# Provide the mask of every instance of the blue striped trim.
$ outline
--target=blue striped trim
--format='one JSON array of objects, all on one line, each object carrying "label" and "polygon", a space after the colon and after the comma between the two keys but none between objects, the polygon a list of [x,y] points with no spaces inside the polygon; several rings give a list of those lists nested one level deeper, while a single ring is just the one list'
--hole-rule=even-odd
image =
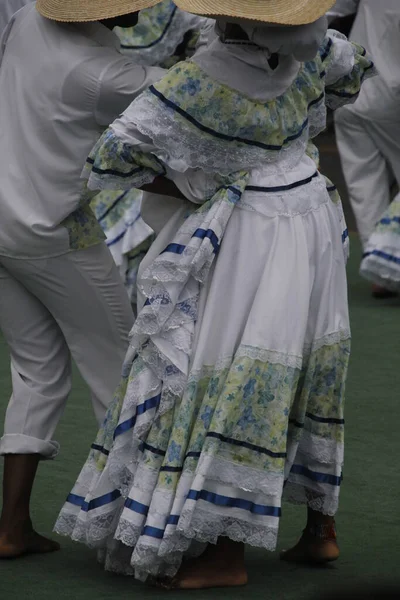
[{"label": "blue striped trim", "polygon": [[149,92],[156,96],[159,100],[182,116],[193,125],[202,131],[220,139],[228,141],[241,143],[267,150],[280,151],[284,145],[299,138],[307,127],[309,122],[308,117],[297,133],[290,136],[284,140],[282,145],[270,145],[235,136],[232,136],[218,132],[202,124],[176,104],[172,101],[168,99],[152,85],[148,88]]},{"label": "blue striped trim", "polygon": [[118,204],[128,193],[128,191],[125,191],[124,193],[119,196],[118,197],[113,203],[101,216],[97,218],[99,222],[100,222],[105,219],[108,215]]},{"label": "blue striped trim", "polygon": [[173,11],[170,16],[170,17],[162,34],[155,40],[149,44],[147,45],[127,45],[121,44],[121,48],[126,49],[136,50],[137,49],[144,49],[153,47],[163,40],[163,39],[167,33],[171,26],[175,15],[177,10],[177,6],[174,6]]},{"label": "blue striped trim", "polygon": [[368,252],[363,255],[363,258],[366,258],[370,256],[376,256],[383,259],[396,264],[400,264],[400,258],[382,251],[376,250],[371,251],[373,252]]},{"label": "blue striped trim", "polygon": [[299,465],[293,465],[291,471],[292,474],[302,475],[311,480],[315,482],[326,484],[339,487],[342,481],[342,476],[338,476],[317,472],[311,470],[306,467]]},{"label": "blue striped trim", "polygon": [[221,434],[214,432],[209,432],[206,437],[214,438],[226,443],[236,446],[243,447],[256,452],[270,456],[270,457],[278,459],[287,457],[287,452],[276,453],[270,450],[263,447],[231,438],[226,437]]},{"label": "blue striped trim", "polygon": [[333,44],[333,42],[331,38],[329,38],[328,42],[324,50],[321,54],[321,61],[324,62],[327,58],[328,57]]},{"label": "blue striped trim", "polygon": [[107,450],[103,447],[99,445],[95,444],[92,444],[91,447],[91,449],[102,453],[106,456],[108,456],[110,454],[109,450]]},{"label": "blue striped trim", "polygon": [[347,228],[342,234],[342,242],[344,243],[349,237],[349,232]]},{"label": "blue striped trim", "polygon": [[112,492],[104,495],[87,502],[83,496],[79,496],[75,494],[69,494],[67,498],[67,502],[76,506],[80,507],[82,511],[87,512],[111,503],[120,498],[121,494],[119,490],[115,490]]},{"label": "blue striped trim", "polygon": [[149,506],[143,504],[129,498],[125,501],[124,507],[132,511],[142,515],[147,516],[149,511]]},{"label": "blue striped trim", "polygon": [[314,179],[318,177],[320,173],[316,172],[313,175],[305,179],[285,185],[270,187],[250,186],[252,185],[246,187],[246,191],[253,192],[272,193],[276,192],[289,191],[296,188],[309,184]]},{"label": "blue striped trim", "polygon": [[124,238],[127,232],[127,230],[125,230],[115,238],[112,240],[107,240],[106,243],[107,246],[110,247],[114,245],[120,241]]},{"label": "blue striped trim", "polygon": [[157,407],[159,403],[161,398],[161,394],[147,400],[141,404],[136,407],[135,415],[128,420],[118,425],[115,430],[114,435],[114,439],[120,435],[128,431],[134,427],[136,422],[137,418],[142,415],[149,410],[153,409]]},{"label": "blue striped trim", "polygon": [[328,186],[327,189],[328,193],[332,193],[336,191],[337,191],[337,187],[334,185],[330,185],[332,186]]},{"label": "blue striped trim", "polygon": [[320,96],[312,101],[308,104],[308,109],[312,108],[314,105],[319,104],[323,99],[324,101],[325,96],[325,92],[326,91],[322,92]]},{"label": "blue striped trim", "polygon": [[140,452],[148,451],[159,456],[163,457],[166,455],[166,451],[156,448],[144,442],[142,442],[142,443],[139,447]]},{"label": "blue striped trim", "polygon": [[[309,419],[323,424],[344,425],[345,423],[344,419],[326,418],[317,416],[310,413],[305,413],[305,417]],[[289,419],[289,423],[299,428],[304,428],[306,423],[300,422],[295,419]]]},{"label": "blue striped trim", "polygon": [[178,515],[170,515],[170,516],[167,521],[167,525],[177,525],[179,521],[180,516]]},{"label": "blue striped trim", "polygon": [[168,253],[173,253],[181,255],[184,251],[186,247],[187,246],[175,243],[170,243],[161,254]]},{"label": "blue striped trim", "polygon": [[394,222],[396,223],[400,223],[400,217],[395,217],[391,218],[384,218],[379,221],[380,224],[385,225],[389,225]]},{"label": "blue striped trim", "polygon": [[279,507],[261,505],[244,499],[225,496],[203,490],[202,491],[190,490],[187,499],[196,501],[201,500],[223,507],[236,508],[242,509],[257,515],[279,517],[281,516],[281,508]]},{"label": "blue striped trim", "polygon": [[195,232],[192,237],[195,237],[201,239],[209,239],[214,249],[214,252],[217,253],[220,247],[219,244],[218,238],[214,231],[210,229],[206,230],[198,228]]},{"label": "blue striped trim", "polygon": [[165,530],[153,527],[147,526],[145,526],[142,532],[142,535],[145,536],[152,537],[158,539],[162,539],[164,535]]},{"label": "blue striped trim", "polygon": [[87,159],[87,162],[92,165],[91,169],[94,173],[102,176],[107,175],[115,176],[121,178],[129,178],[143,171],[145,169],[142,167],[136,167],[130,171],[125,173],[114,169],[101,169],[94,166],[92,159]]},{"label": "blue striped trim", "polygon": [[[349,98],[349,99],[357,97],[360,93],[361,89],[354,93],[347,92],[343,91],[334,90],[334,89],[327,88],[326,92],[327,96],[331,95],[343,98]],[[363,82],[369,70],[374,69],[375,65],[372,61],[369,66],[365,68],[364,72],[360,78],[360,82]]]},{"label": "blue striped trim", "polygon": [[177,467],[167,466],[163,466],[162,468],[161,466],[160,472],[181,473],[183,471],[183,467]]}]

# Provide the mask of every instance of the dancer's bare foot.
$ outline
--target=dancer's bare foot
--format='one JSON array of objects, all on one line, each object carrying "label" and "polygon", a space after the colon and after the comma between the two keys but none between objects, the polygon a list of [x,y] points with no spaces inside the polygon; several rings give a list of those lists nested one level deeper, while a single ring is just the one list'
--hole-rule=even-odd
[{"label": "dancer's bare foot", "polygon": [[60,545],[56,542],[40,535],[31,528],[26,528],[25,530],[21,530],[18,532],[0,533],[0,559],[8,559],[17,558],[29,554],[38,554],[54,552],[60,550]]},{"label": "dancer's bare foot", "polygon": [[282,560],[289,562],[314,564],[321,565],[335,561],[339,558],[340,552],[336,537],[336,532],[334,520],[332,518],[331,522],[324,525],[308,525],[301,538],[297,544],[291,549],[282,552],[280,556]]},{"label": "dancer's bare foot", "polygon": [[377,299],[386,299],[393,298],[398,296],[398,293],[378,285],[374,284],[373,283],[372,290],[372,296]]},{"label": "dancer's bare foot", "polygon": [[282,560],[289,562],[297,563],[321,565],[335,561],[339,558],[340,552],[336,540],[323,540],[304,534],[298,543],[294,547],[289,550],[282,552],[280,556]]},{"label": "dancer's bare foot", "polygon": [[234,587],[245,586],[248,581],[248,577],[244,561],[244,545],[230,541],[226,538],[221,538],[216,546],[209,546],[205,553],[199,558],[187,561],[183,564],[176,577],[172,580],[159,582],[159,585],[168,589],[180,589],[189,590],[226,587]]}]

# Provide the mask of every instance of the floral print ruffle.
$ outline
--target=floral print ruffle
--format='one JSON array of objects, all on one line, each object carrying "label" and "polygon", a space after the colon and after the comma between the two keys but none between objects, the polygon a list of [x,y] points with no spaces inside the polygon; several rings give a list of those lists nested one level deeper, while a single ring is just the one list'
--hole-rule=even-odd
[{"label": "floral print ruffle", "polygon": [[221,361],[221,366],[209,367],[190,375],[181,401],[164,413],[159,413],[159,405],[150,398],[136,405],[132,399],[146,367],[140,358],[131,357],[125,366],[126,375],[109,410],[104,426],[99,433],[84,469],[58,520],[56,531],[103,550],[102,558],[110,569],[128,573],[133,569],[144,579],[147,574],[172,576],[179,567],[183,551],[190,550],[192,537],[213,542],[220,535],[270,549],[275,547],[281,511],[281,499],[285,482],[287,496],[296,502],[304,501],[333,515],[336,510],[342,473],[344,420],[343,415],[344,388],[349,355],[349,336],[344,332],[334,340],[323,340],[296,364],[289,364],[275,353],[240,347],[235,357]]}]

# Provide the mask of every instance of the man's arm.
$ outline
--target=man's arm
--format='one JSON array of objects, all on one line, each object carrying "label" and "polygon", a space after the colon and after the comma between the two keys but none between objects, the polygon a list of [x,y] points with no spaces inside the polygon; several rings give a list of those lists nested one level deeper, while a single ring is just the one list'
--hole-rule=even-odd
[{"label": "man's arm", "polygon": [[100,78],[98,85],[95,108],[95,117],[98,124],[102,127],[107,127],[119,116],[123,113],[135,98],[153,83],[161,79],[167,71],[157,67],[150,67],[138,66],[132,63],[128,58],[121,56],[105,68]]}]

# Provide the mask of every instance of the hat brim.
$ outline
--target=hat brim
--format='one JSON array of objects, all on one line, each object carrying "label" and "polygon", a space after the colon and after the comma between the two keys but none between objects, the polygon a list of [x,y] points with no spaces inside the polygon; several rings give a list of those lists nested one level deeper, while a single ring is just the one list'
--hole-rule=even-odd
[{"label": "hat brim", "polygon": [[36,7],[39,13],[43,16],[49,19],[61,22],[91,22],[109,19],[136,12],[157,5],[161,0],[37,0]]},{"label": "hat brim", "polygon": [[316,21],[326,13],[335,4],[335,0],[174,0],[176,5],[182,10],[196,14],[217,18],[220,17],[232,17],[265,22],[283,25],[303,25],[312,23]]}]

